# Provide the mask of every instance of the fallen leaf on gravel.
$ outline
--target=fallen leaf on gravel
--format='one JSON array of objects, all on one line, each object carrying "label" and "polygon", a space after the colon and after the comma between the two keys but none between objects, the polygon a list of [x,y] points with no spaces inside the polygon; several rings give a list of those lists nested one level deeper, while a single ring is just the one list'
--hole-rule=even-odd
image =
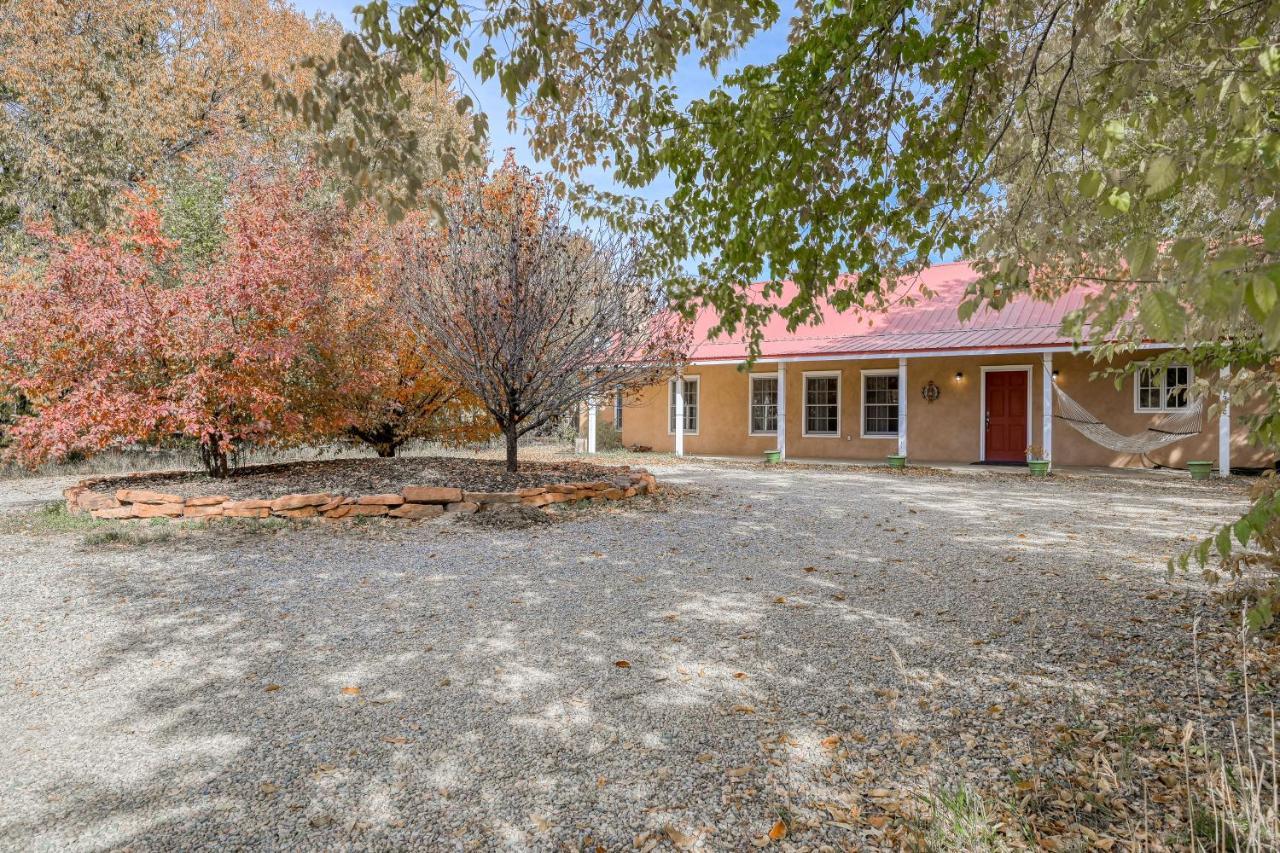
[{"label": "fallen leaf on gravel", "polygon": [[814,567],[810,566],[803,569],[804,573],[812,573],[818,570]]},{"label": "fallen leaf on gravel", "polygon": [[768,833],[770,840],[775,841],[780,840],[786,836],[788,830],[787,825],[783,819],[778,819]]},{"label": "fallen leaf on gravel", "polygon": [[340,693],[344,695],[358,695],[361,691],[360,687],[356,686],[348,686],[341,688]]},{"label": "fallen leaf on gravel", "polygon": [[830,749],[834,749],[839,743],[840,739],[839,735],[831,735],[821,741],[821,745],[825,748]]},{"label": "fallen leaf on gravel", "polygon": [[547,832],[551,830],[551,823],[544,818],[535,814],[530,814],[530,818],[537,829],[541,832]]},{"label": "fallen leaf on gravel", "polygon": [[321,828],[330,825],[333,821],[333,817],[322,814],[311,817],[309,822],[312,827]]},{"label": "fallen leaf on gravel", "polygon": [[868,791],[868,796],[875,798],[886,798],[892,796],[892,791],[884,788],[876,788]]},{"label": "fallen leaf on gravel", "polygon": [[728,776],[735,778],[740,778],[749,774],[753,768],[749,767],[739,767],[737,768],[732,768],[726,771]]},{"label": "fallen leaf on gravel", "polygon": [[746,673],[741,671],[733,673],[733,678],[741,680],[741,679],[745,679],[748,677]]},{"label": "fallen leaf on gravel", "polygon": [[281,685],[272,683],[268,684],[264,687],[264,692],[273,692],[277,691],[281,689]]},{"label": "fallen leaf on gravel", "polygon": [[755,710],[752,706],[744,705],[737,705],[730,709],[734,712],[744,714],[754,714]]},{"label": "fallen leaf on gravel", "polygon": [[393,736],[383,736],[382,739],[385,743],[400,745],[411,743],[409,739],[405,737]]},{"label": "fallen leaf on gravel", "polygon": [[779,604],[786,604],[786,598],[781,596],[775,598],[774,603]]},{"label": "fallen leaf on gravel", "polygon": [[668,824],[663,831],[674,846],[679,849],[686,849],[691,847],[697,842],[697,837],[688,834]]},{"label": "fallen leaf on gravel", "polygon": [[629,669],[631,667],[631,663],[628,660],[622,659],[614,662],[614,665],[619,668],[625,669]]},{"label": "fallen leaf on gravel", "polygon": [[276,793],[279,789],[276,784],[269,782],[262,782],[259,787],[260,794],[269,795]]}]

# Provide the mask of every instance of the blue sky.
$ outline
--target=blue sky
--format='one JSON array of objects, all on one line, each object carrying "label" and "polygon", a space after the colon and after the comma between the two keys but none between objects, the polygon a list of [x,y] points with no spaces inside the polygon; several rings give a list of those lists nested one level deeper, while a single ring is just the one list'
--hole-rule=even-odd
[{"label": "blue sky", "polygon": [[[506,125],[506,102],[501,96],[496,82],[481,84],[470,78],[468,92],[489,115],[491,142],[495,156],[499,156],[508,148],[514,149],[517,161],[534,169],[545,168],[535,160],[529,150],[521,130],[509,131]],[[760,34],[741,51],[730,68],[722,69],[722,73],[744,65],[768,62],[784,50],[788,23],[793,8],[790,0],[779,0],[782,11],[780,22],[770,30]],[[681,64],[673,81],[682,99],[686,102],[706,95],[717,82],[712,75],[698,66],[696,59],[686,58]],[[349,29],[354,29],[354,20],[350,10],[361,0],[293,0],[293,4],[304,13],[322,13],[331,15]],[[583,176],[600,188],[631,192],[615,186],[607,174],[598,171]],[[666,195],[670,187],[669,183],[661,180],[641,194],[649,198],[659,198]]]}]

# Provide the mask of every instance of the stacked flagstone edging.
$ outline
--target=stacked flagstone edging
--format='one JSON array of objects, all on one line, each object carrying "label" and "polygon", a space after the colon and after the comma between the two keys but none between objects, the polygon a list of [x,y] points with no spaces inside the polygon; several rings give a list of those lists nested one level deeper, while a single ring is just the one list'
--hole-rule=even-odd
[{"label": "stacked flagstone edging", "polygon": [[232,499],[226,496],[202,496],[185,498],[181,495],[141,489],[120,488],[112,496],[92,491],[92,487],[113,478],[103,477],[86,479],[63,491],[69,513],[88,513],[95,518],[124,520],[148,518],[201,519],[224,517],[259,518],[275,517],[293,519],[320,518],[334,520],[364,516],[409,519],[429,519],[448,513],[473,513],[497,504],[515,504],[543,508],[556,504],[591,499],[620,500],[655,491],[656,477],[642,469],[634,469],[604,480],[522,488],[512,492],[474,492],[452,487],[426,486],[407,486],[397,493],[345,496],[325,493],[289,494],[272,499]]}]

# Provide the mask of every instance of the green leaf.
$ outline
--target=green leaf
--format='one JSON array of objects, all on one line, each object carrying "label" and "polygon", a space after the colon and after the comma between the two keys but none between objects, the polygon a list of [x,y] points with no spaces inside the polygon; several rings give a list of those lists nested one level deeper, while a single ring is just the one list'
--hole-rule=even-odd
[{"label": "green leaf", "polygon": [[1247,546],[1253,530],[1252,525],[1248,518],[1242,518],[1235,522],[1233,529],[1237,540],[1243,548]]},{"label": "green leaf", "polygon": [[1128,213],[1131,206],[1131,195],[1128,191],[1122,190],[1117,187],[1113,187],[1106,200],[1106,204],[1120,213]]},{"label": "green leaf", "polygon": [[1150,161],[1147,167],[1144,179],[1148,197],[1159,197],[1175,186],[1178,178],[1178,171],[1173,158],[1167,155],[1161,155]]},{"label": "green leaf", "polygon": [[1142,235],[1138,235],[1131,240],[1126,251],[1126,257],[1130,270],[1130,275],[1136,278],[1145,278],[1151,273],[1157,254],[1158,248],[1156,240],[1152,237]]},{"label": "green leaf", "polygon": [[1089,171],[1084,173],[1080,176],[1078,184],[1081,194],[1087,198],[1096,198],[1101,191],[1104,185],[1104,177],[1100,171]]},{"label": "green leaf", "polygon": [[1274,617],[1273,610],[1273,599],[1269,596],[1261,599],[1258,604],[1249,610],[1246,615],[1246,620],[1249,630],[1256,632],[1270,626]]},{"label": "green leaf", "polygon": [[1230,555],[1232,549],[1231,540],[1231,526],[1224,525],[1218,532],[1215,537],[1215,547],[1219,556],[1224,559]]},{"label": "green leaf", "polygon": [[1269,45],[1260,51],[1258,57],[1258,62],[1260,67],[1267,76],[1274,76],[1280,69],[1280,46],[1274,45]]},{"label": "green leaf", "polygon": [[1253,275],[1246,286],[1246,303],[1251,313],[1257,321],[1265,323],[1275,308],[1277,300],[1277,286],[1271,279],[1264,275]]},{"label": "green leaf", "polygon": [[1266,249],[1273,252],[1280,251],[1280,208],[1277,208],[1268,215],[1264,223],[1262,233]]},{"label": "green leaf", "polygon": [[1181,334],[1185,320],[1185,313],[1173,295],[1165,291],[1153,291],[1146,294],[1140,303],[1139,316],[1144,328],[1153,339],[1168,341],[1176,339]]}]

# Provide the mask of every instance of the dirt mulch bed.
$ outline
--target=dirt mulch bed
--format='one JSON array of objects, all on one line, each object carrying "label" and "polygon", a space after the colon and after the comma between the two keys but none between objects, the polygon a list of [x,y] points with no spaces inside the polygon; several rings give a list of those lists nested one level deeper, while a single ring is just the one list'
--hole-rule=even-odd
[{"label": "dirt mulch bed", "polygon": [[95,493],[112,494],[118,488],[144,489],[177,494],[187,498],[222,494],[235,500],[268,499],[294,493],[325,493],[348,496],[397,492],[407,485],[456,487],[475,492],[500,492],[559,483],[600,480],[617,475],[621,469],[574,461],[550,463],[522,462],[517,473],[507,473],[503,461],[444,457],[406,457],[390,459],[344,459],[251,466],[240,469],[224,480],[213,479],[202,472],[167,472],[110,478],[92,486]]}]

